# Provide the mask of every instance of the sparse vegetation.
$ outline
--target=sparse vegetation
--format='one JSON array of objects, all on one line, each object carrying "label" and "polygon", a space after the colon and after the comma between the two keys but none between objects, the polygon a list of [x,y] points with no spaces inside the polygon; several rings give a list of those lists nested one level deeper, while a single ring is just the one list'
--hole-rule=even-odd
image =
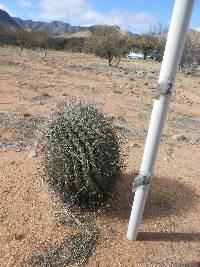
[{"label": "sparse vegetation", "polygon": [[[7,264],[19,267],[24,266],[75,266],[82,262],[81,266],[130,265],[158,266],[162,265],[169,266],[187,263],[192,266],[191,259],[198,264],[198,246],[199,234],[197,233],[199,208],[198,202],[199,194],[199,188],[195,186],[198,182],[199,172],[197,167],[199,159],[198,154],[200,142],[199,133],[200,126],[199,117],[199,87],[200,81],[198,67],[193,77],[180,73],[176,79],[176,88],[169,117],[158,160],[158,166],[146,210],[141,233],[142,239],[133,247],[131,243],[127,242],[125,236],[133,196],[131,191],[134,174],[138,169],[140,162],[151,113],[156,82],[160,67],[160,62],[122,59],[119,68],[110,68],[105,59],[99,58],[86,54],[50,51],[44,63],[38,59],[38,51],[22,51],[15,47],[3,47],[0,52],[1,56],[1,110],[0,119],[1,187],[1,218],[3,225],[0,266]],[[42,181],[41,175],[42,158],[41,154],[40,131],[35,131],[40,125],[45,128],[44,117],[62,101],[72,96],[81,99],[95,99],[102,102],[106,111],[112,116],[112,120],[117,131],[126,138],[126,142],[123,146],[123,153],[127,155],[126,166],[127,171],[118,184],[116,191],[103,208],[81,212],[77,209],[58,201],[48,189],[47,184]],[[188,138],[185,142],[172,142],[172,135],[182,133]],[[36,96],[42,96],[45,105],[37,105]],[[33,149],[39,156],[31,158],[30,154]],[[121,254],[125,246],[128,253]],[[139,257],[132,257],[134,252]],[[63,211],[58,208],[61,204]],[[190,245],[190,254],[187,253]],[[190,182],[187,177],[192,177]]]},{"label": "sparse vegetation", "polygon": [[119,64],[121,58],[125,56],[131,49],[131,45],[130,43],[132,39],[127,33],[119,31],[119,29],[112,27],[114,28],[106,27],[106,26],[102,28],[87,40],[85,44],[85,50],[96,55],[107,59],[110,67],[111,66],[114,59],[116,60],[115,67]]},{"label": "sparse vegetation", "polygon": [[26,49],[32,49],[34,50],[38,48],[45,49],[47,48],[48,42],[48,37],[46,32],[29,32],[23,29],[19,28],[10,28],[3,24],[0,24],[0,45],[14,45],[20,47],[21,50]]},{"label": "sparse vegetation", "polygon": [[149,34],[156,39],[156,41],[153,53],[152,54],[153,59],[157,61],[162,61],[164,53],[165,46],[167,39],[168,30],[168,26],[161,23],[157,23],[153,28],[149,30]]},{"label": "sparse vegetation", "polygon": [[106,201],[112,192],[114,186],[121,175],[122,167],[118,137],[111,124],[111,121],[103,115],[93,103],[71,101],[64,104],[55,115],[49,119],[44,136],[44,161],[46,173],[49,177],[48,180],[64,201],[82,208],[94,208],[101,205],[105,201]]},{"label": "sparse vegetation", "polygon": [[20,139],[25,139],[30,140],[35,138],[36,136],[36,130],[39,124],[43,122],[43,118],[34,114],[35,115],[28,114],[30,113],[25,113],[21,119],[16,122],[16,136]]},{"label": "sparse vegetation", "polygon": [[144,56],[144,60],[146,60],[147,56],[148,55],[154,51],[156,44],[156,38],[153,36],[149,34],[142,34],[142,35],[138,37],[136,41],[136,45],[135,45],[139,50],[140,52],[141,50]]},{"label": "sparse vegetation", "polygon": [[92,251],[98,239],[98,232],[94,231],[92,232],[82,233],[68,237],[62,240],[62,242],[55,248],[45,254],[39,254],[31,255],[26,258],[25,262],[31,266],[36,267],[42,267],[46,266],[51,267],[59,267],[68,266],[72,264],[76,264],[76,266],[83,266],[86,262]]},{"label": "sparse vegetation", "polygon": [[180,68],[185,71],[186,69],[190,69],[190,70],[195,68],[198,67],[198,66],[200,62],[200,33],[196,32],[198,31],[190,30],[188,33],[183,51],[183,52],[180,64]]}]

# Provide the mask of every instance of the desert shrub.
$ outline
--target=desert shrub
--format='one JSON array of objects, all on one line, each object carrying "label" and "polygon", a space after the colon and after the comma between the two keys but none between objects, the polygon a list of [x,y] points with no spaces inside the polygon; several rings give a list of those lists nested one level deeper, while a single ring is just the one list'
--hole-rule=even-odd
[{"label": "desert shrub", "polygon": [[200,60],[200,33],[197,31],[193,30],[189,30],[187,35],[183,51],[180,63],[180,69],[184,72],[188,70],[190,70],[191,75],[193,71],[199,66]]},{"label": "desert shrub", "polygon": [[116,183],[121,173],[122,167],[122,163],[120,155],[119,141],[116,133],[112,126],[111,120],[102,113],[95,104],[88,102],[70,101],[65,103],[55,114],[48,119],[47,126],[44,135],[43,148],[44,146],[44,161],[45,171],[48,177],[49,182],[65,202],[83,208],[94,208],[99,206],[106,201],[111,194]]}]

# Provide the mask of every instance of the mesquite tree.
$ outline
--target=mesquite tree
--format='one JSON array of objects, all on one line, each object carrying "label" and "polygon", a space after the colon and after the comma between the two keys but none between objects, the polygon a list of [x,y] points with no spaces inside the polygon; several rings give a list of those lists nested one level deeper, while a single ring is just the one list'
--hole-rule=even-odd
[{"label": "mesquite tree", "polygon": [[131,49],[130,50],[131,46],[130,44],[131,42],[131,38],[126,32],[122,32],[119,28],[115,27],[112,27],[102,26],[98,31],[94,33],[94,35],[89,38],[85,44],[85,50],[96,55],[107,59],[110,67],[111,66],[114,59],[117,60],[116,67],[119,63],[121,58],[127,54]]}]

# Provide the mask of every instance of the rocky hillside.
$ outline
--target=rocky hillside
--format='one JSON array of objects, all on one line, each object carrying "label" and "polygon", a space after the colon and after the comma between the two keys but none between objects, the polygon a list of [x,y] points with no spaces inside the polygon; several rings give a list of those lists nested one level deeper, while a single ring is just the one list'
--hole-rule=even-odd
[{"label": "rocky hillside", "polygon": [[73,26],[68,23],[66,23],[59,21],[55,21],[47,23],[47,22],[34,21],[30,20],[23,20],[19,18],[13,18],[15,22],[23,28],[29,31],[45,31],[55,36],[63,35],[67,35],[82,31],[87,31],[88,27]]},{"label": "rocky hillside", "polygon": [[20,27],[17,22],[16,22],[14,18],[13,18],[5,11],[0,9],[0,22],[1,24],[5,24],[13,28],[13,27],[18,28]]},{"label": "rocky hillside", "polygon": [[[103,25],[94,25],[89,27],[73,26],[68,23],[65,23],[61,21],[44,22],[38,21],[28,20],[24,20],[20,18],[16,17],[12,17],[5,11],[0,9],[0,23],[5,24],[8,26],[18,28],[22,28],[30,32],[40,31],[44,31],[48,32],[51,36],[62,36],[62,37],[66,36],[71,36],[86,37],[94,33],[99,30],[102,26]],[[117,26],[111,26],[109,27],[114,27],[120,29],[118,30],[122,30]],[[129,32],[131,36],[137,36],[133,34]]]},{"label": "rocky hillside", "polygon": [[31,32],[38,31],[45,31],[52,35],[56,36],[63,35],[69,35],[77,32],[81,32],[88,31],[88,27],[73,26],[68,23],[66,23],[59,21],[55,21],[47,23],[47,22],[36,21],[28,20],[24,20],[20,18],[16,17],[12,17],[5,11],[0,9],[0,23],[10,27],[21,28],[26,29],[26,30]]}]

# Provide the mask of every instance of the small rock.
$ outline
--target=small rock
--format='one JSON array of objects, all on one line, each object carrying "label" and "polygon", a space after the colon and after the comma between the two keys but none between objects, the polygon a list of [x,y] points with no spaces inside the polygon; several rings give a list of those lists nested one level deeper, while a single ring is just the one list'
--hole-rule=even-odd
[{"label": "small rock", "polygon": [[13,145],[13,149],[14,148],[16,152],[20,152],[22,149],[22,145],[20,141],[14,141]]},{"label": "small rock", "polygon": [[189,142],[190,144],[195,145],[195,144],[199,144],[200,140],[200,139],[190,139]]},{"label": "small rock", "polygon": [[166,156],[165,158],[164,156],[164,160],[167,162],[169,162],[170,158]]},{"label": "small rock", "polygon": [[139,71],[136,71],[136,74],[140,76],[142,76],[146,73],[145,72],[141,70],[137,70]]},{"label": "small rock", "polygon": [[36,99],[37,106],[38,105],[43,105],[44,98],[42,97],[44,96],[38,96]]},{"label": "small rock", "polygon": [[186,139],[185,135],[183,134],[176,134],[178,135],[173,135],[172,138],[173,140],[178,141],[182,141]]},{"label": "small rock", "polygon": [[190,139],[189,142],[190,144],[195,145],[196,144],[196,140],[194,139]]},{"label": "small rock", "polygon": [[130,148],[139,148],[140,146],[136,143],[135,143],[131,145]]},{"label": "small rock", "polygon": [[0,142],[0,150],[1,152],[5,152],[9,150],[9,145],[5,144]]},{"label": "small rock", "polygon": [[187,70],[186,72],[185,70],[185,75],[191,75],[193,73],[189,70]]},{"label": "small rock", "polygon": [[31,157],[37,157],[37,150],[33,148],[31,148],[28,152],[28,156]]}]

